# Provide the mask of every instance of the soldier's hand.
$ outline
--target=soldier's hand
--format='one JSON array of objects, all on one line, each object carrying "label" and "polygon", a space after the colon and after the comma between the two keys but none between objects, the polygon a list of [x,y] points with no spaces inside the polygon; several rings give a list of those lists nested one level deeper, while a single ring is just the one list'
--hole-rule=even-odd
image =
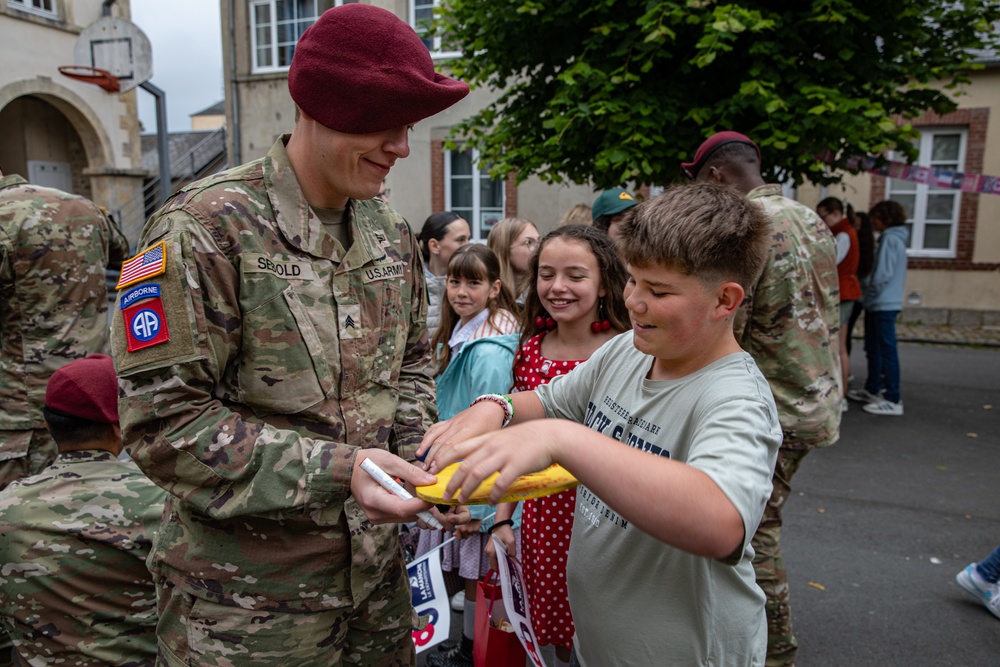
[{"label": "soldier's hand", "polygon": [[385,488],[371,475],[360,467],[364,459],[370,459],[390,477],[400,479],[404,484],[409,483],[410,488],[431,484],[437,479],[422,469],[387,451],[376,449],[360,449],[355,457],[354,466],[351,481],[351,494],[372,523],[398,523],[418,521],[417,513],[428,510],[434,506],[415,497],[405,500]]}]

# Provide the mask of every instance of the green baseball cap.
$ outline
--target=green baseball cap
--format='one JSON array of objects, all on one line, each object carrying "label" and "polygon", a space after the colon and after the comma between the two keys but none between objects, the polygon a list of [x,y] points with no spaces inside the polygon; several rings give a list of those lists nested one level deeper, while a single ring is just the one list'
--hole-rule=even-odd
[{"label": "green baseball cap", "polygon": [[635,198],[627,191],[621,188],[614,188],[603,192],[596,198],[592,208],[592,218],[595,222],[600,216],[613,216],[637,204]]}]

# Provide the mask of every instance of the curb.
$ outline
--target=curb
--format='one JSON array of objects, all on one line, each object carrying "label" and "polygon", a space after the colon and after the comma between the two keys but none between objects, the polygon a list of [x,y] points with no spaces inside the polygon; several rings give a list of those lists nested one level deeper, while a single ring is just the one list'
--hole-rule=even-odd
[{"label": "curb", "polygon": [[970,346],[994,348],[1000,348],[1000,341],[978,341],[965,339],[951,340],[916,337],[901,337],[897,336],[897,342],[903,342],[936,345]]}]

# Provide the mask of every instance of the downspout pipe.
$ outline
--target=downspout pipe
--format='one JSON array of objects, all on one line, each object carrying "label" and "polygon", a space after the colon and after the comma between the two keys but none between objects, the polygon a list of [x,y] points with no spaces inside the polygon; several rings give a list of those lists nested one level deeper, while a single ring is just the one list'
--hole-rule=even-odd
[{"label": "downspout pipe", "polygon": [[231,133],[233,144],[233,151],[230,167],[242,164],[241,153],[240,118],[237,78],[236,55],[236,32],[234,12],[235,8],[235,0],[229,0],[228,4],[229,34],[229,45],[230,93],[232,104],[232,124]]}]

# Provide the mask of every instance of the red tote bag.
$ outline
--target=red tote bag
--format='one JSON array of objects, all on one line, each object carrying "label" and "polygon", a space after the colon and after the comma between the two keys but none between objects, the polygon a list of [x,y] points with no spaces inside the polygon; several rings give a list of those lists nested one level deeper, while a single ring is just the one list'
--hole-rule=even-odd
[{"label": "red tote bag", "polygon": [[[476,600],[473,655],[474,667],[525,667],[527,655],[516,634],[512,631],[506,631],[500,627],[505,615],[500,585],[496,580],[496,574],[491,570],[482,581],[478,582],[478,596]],[[509,622],[505,627],[510,628]]]}]

